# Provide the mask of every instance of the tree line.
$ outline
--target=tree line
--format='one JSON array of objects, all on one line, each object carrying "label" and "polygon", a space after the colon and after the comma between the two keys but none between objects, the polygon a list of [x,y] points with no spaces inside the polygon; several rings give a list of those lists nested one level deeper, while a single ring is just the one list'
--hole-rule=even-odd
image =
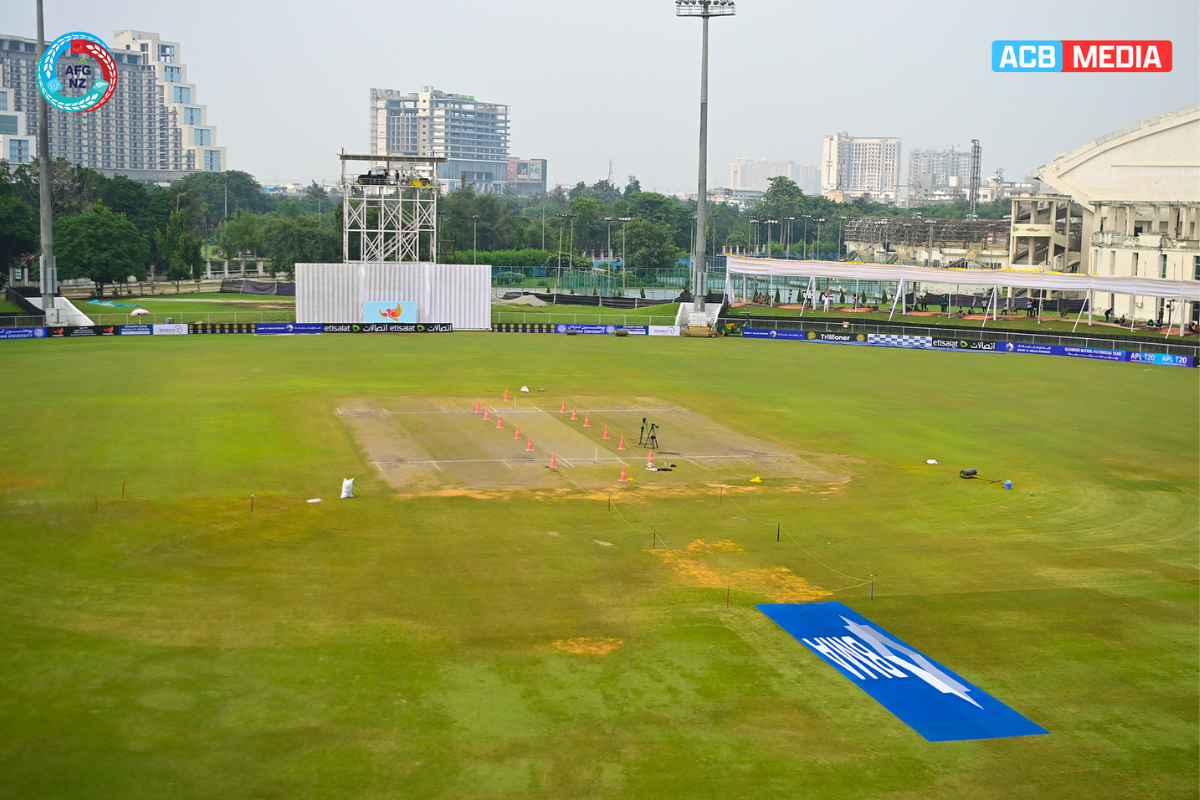
[{"label": "tree line", "polygon": [[[252,175],[238,171],[194,173],[165,187],[138,182],[123,176],[110,178],[60,159],[51,164],[50,174],[56,257],[60,279],[87,277],[100,286],[150,276],[175,282],[201,277],[206,257],[220,248],[222,258],[263,257],[270,259],[272,274],[289,274],[297,262],[338,262],[342,256],[342,208],[314,180],[298,200],[268,194]],[[631,175],[623,188],[604,180],[534,196],[481,194],[468,187],[440,198],[439,261],[468,263],[484,252],[499,266],[592,265],[588,254],[624,261],[625,269],[643,275],[674,267],[694,248],[696,202],[643,190],[637,178]],[[805,193],[789,178],[775,177],[761,200],[751,209],[710,202],[706,235],[709,254],[741,248],[770,249],[773,254],[815,252],[828,256],[842,252],[842,221],[857,216],[963,217],[967,212],[966,203],[903,210],[861,199],[845,204]],[[39,244],[38,214],[40,203],[37,162],[15,166],[0,160],[0,281],[6,280],[8,266],[36,267]],[[979,217],[998,218],[1009,210],[1006,200],[978,207]]]},{"label": "tree line", "polygon": [[[195,173],[164,187],[135,181],[121,175],[111,178],[60,159],[50,163],[50,194],[54,225],[54,252],[60,280],[87,278],[96,283],[102,296],[105,284],[147,279],[152,273],[159,280],[180,281],[202,277],[206,258],[220,248],[224,257],[265,256],[272,260],[272,273],[289,273],[296,262],[341,260],[340,214],[322,188],[313,183],[299,200],[277,198],[265,192],[253,176],[243,172]],[[36,272],[40,242],[39,218],[41,199],[38,162],[15,166],[0,160],[0,282],[7,281],[8,267],[21,266]]]}]

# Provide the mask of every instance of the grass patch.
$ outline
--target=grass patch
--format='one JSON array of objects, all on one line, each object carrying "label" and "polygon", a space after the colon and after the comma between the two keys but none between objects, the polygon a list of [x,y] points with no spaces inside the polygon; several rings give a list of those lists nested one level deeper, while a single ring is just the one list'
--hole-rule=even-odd
[{"label": "grass patch", "polygon": [[[1194,372],[1042,357],[806,346],[772,341],[452,334],[447,336],[177,337],[3,343],[0,367],[11,376],[0,438],[0,795],[19,797],[771,798],[806,793],[828,798],[1194,797],[1197,766],[1197,474],[1200,407]],[[632,487],[613,483],[613,512],[604,493],[576,491],[563,470],[560,491],[402,495],[385,482],[335,412],[341,398],[494,398],[523,384],[546,388],[545,405],[595,395],[664,398],[850,478],[831,487],[725,467],[720,479],[665,491],[641,469]],[[754,610],[774,592],[806,590],[832,594],[1051,731],[1050,736],[930,745]],[[955,477],[962,466],[1016,482],[1013,491]],[[335,500],[343,477],[357,478],[355,501]],[[774,541],[777,521],[805,547]],[[664,542],[690,563],[682,567],[661,553]],[[876,599],[855,579],[874,576]],[[1064,414],[1062,397],[1087,397]],[[722,583],[737,582],[728,610]]]}]

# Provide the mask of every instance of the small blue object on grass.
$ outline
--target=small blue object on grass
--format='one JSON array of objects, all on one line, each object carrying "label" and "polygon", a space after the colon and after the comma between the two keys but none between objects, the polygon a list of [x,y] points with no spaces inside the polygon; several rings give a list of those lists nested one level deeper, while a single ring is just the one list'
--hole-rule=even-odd
[{"label": "small blue object on grass", "polygon": [[1013,484],[1011,480],[1005,480],[1003,485],[1006,490],[1010,490],[1013,488]]}]

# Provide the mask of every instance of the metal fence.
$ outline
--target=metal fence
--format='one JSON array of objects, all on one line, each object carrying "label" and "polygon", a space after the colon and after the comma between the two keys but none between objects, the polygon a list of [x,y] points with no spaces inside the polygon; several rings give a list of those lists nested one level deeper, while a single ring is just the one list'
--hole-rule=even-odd
[{"label": "metal fence", "polygon": [[[589,269],[564,267],[560,270],[552,263],[546,266],[492,267],[492,287],[519,290],[531,290],[544,289],[562,293],[610,296],[640,296],[641,289],[647,289],[646,296],[651,297],[650,289],[675,289],[674,296],[690,284],[691,267],[689,263],[681,263],[674,267],[642,270],[632,268],[623,274],[619,265],[612,267],[606,264]],[[725,280],[725,257],[709,257],[708,284],[715,291],[721,291]]]},{"label": "metal fence", "polygon": [[[295,322],[295,312],[290,310],[242,311],[217,312],[191,311],[160,313],[132,316],[120,313],[110,314],[100,314],[90,313],[83,311],[96,325],[135,325],[177,323],[248,323],[271,322]],[[0,327],[45,327],[44,316],[5,316],[0,318]]]},{"label": "metal fence", "polygon": [[1144,352],[1200,357],[1200,344],[1178,340],[1143,337],[1099,336],[1039,333],[1000,329],[981,329],[946,326],[926,326],[876,321],[850,321],[812,318],[788,320],[750,318],[749,325],[745,317],[721,317],[722,322],[761,329],[808,330],[823,332],[859,332],[922,336],[1045,345],[1050,345]]},{"label": "metal fence", "polygon": [[632,315],[613,313],[582,312],[578,313],[550,313],[499,311],[494,310],[492,316],[494,322],[568,324],[644,325],[653,325],[670,326],[676,323],[676,316]]}]

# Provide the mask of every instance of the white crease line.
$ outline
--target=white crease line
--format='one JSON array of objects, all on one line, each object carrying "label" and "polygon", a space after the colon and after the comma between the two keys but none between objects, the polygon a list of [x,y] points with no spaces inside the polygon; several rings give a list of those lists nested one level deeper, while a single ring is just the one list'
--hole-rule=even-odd
[{"label": "white crease line", "polygon": [[[402,465],[409,464],[434,464],[487,463],[503,463],[511,467],[510,461],[520,464],[538,464],[542,459],[526,458],[528,459],[472,459],[436,460],[373,461],[374,464]],[[728,455],[714,456],[664,456],[660,455],[658,460],[667,462],[674,460],[692,461],[703,460],[721,460],[719,459],[746,461],[765,460],[761,457]],[[632,462],[620,457],[607,457],[596,462],[587,462],[586,456],[558,456],[559,460],[574,466],[573,461],[577,460],[583,463],[619,463],[627,466]],[[635,463],[642,463],[639,455]],[[782,458],[798,458],[795,456],[783,456]]]}]

